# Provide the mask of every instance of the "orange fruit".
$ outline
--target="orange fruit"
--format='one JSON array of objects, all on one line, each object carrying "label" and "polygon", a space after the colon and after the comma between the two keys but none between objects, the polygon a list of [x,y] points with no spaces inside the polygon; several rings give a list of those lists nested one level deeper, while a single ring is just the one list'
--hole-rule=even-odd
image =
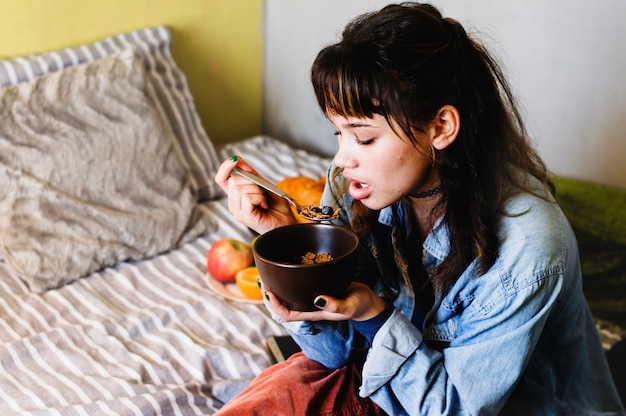
[{"label": "orange fruit", "polygon": [[262,294],[258,286],[257,280],[260,278],[257,267],[252,266],[243,269],[238,272],[235,277],[236,284],[241,292],[247,297],[251,299],[258,300],[262,300],[263,298]]},{"label": "orange fruit", "polygon": [[[277,183],[278,187],[303,205],[319,205],[320,201],[326,182],[326,178],[323,176],[318,179],[304,176],[298,176],[294,177],[287,177]],[[305,219],[296,213],[295,209],[292,205],[291,208],[294,213],[297,222],[299,223],[316,222],[314,221]]]}]

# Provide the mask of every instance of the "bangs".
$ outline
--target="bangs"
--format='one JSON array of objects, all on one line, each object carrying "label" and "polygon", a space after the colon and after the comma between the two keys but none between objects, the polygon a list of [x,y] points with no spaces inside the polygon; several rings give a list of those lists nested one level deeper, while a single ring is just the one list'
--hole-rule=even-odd
[{"label": "bangs", "polygon": [[336,115],[344,117],[371,118],[375,115],[382,115],[397,133],[404,133],[415,145],[418,141],[415,132],[422,132],[425,125],[431,120],[429,111],[424,111],[421,107],[413,86],[416,82],[411,73],[402,75],[400,70],[385,67],[385,59],[370,47],[356,43],[342,42],[325,48],[317,56],[311,68],[311,80],[318,104],[325,116]]},{"label": "bangs", "polygon": [[318,55],[313,65],[311,75],[312,82],[317,101],[325,115],[334,114],[349,117],[371,117],[375,114],[386,116],[384,109],[385,98],[380,95],[382,90],[393,90],[389,88],[381,88],[381,82],[389,78],[376,65],[374,61],[356,47],[342,48],[336,45],[325,49]]}]

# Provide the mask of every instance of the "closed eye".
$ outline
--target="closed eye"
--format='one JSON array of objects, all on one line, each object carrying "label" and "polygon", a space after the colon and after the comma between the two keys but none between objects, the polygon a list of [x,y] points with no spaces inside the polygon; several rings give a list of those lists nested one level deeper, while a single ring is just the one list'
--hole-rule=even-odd
[{"label": "closed eye", "polygon": [[[364,140],[359,139],[358,135],[355,134],[354,138],[356,143],[359,145],[366,146],[372,144],[375,140],[374,138],[370,139]],[[336,136],[340,136],[343,134],[338,130],[333,133]]]},{"label": "closed eye", "polygon": [[366,146],[371,144],[376,140],[374,139],[362,140],[357,137],[355,140],[358,145]]}]

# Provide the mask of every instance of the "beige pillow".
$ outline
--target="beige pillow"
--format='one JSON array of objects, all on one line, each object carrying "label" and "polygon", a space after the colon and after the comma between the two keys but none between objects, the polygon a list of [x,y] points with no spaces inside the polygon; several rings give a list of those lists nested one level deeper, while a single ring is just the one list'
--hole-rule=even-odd
[{"label": "beige pillow", "polygon": [[213,144],[203,128],[200,118],[195,108],[194,101],[184,73],[179,69],[171,54],[172,34],[166,26],[154,26],[115,35],[89,44],[85,44],[72,48],[61,49],[39,54],[0,60],[0,88],[30,81],[45,74],[62,70],[77,65],[97,60],[124,50],[131,45],[139,47],[144,63],[147,81],[156,93],[155,106],[165,114],[176,138],[176,150],[180,153],[181,161],[190,174],[191,186],[199,200],[208,200],[223,197],[224,193],[213,179],[216,171],[221,162],[217,157]]},{"label": "beige pillow", "polygon": [[178,157],[173,145],[175,138],[166,118],[155,108],[153,90],[146,78],[141,54],[136,47],[131,47],[109,57],[72,67],[0,90],[0,246],[0,253],[5,262],[37,292],[55,288],[107,266],[112,266],[125,259],[142,259],[173,248],[207,230],[209,226],[199,213],[186,171]]}]

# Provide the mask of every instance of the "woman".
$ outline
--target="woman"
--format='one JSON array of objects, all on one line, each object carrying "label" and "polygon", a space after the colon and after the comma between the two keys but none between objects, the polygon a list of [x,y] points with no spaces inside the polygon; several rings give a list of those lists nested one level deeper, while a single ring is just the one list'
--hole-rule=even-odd
[{"label": "woman", "polygon": [[[573,232],[551,195],[552,187],[545,166],[531,146],[506,80],[491,56],[454,20],[444,17],[431,5],[404,2],[358,18],[347,26],[340,42],[321,50],[312,67],[312,80],[318,103],[337,131],[339,149],[330,168],[322,205],[342,208],[337,223],[352,228],[359,234],[364,253],[358,275],[344,300],[321,295],[314,301],[319,312],[288,311],[270,292],[265,291],[269,310],[292,334],[305,352],[264,372],[249,388],[224,407],[223,413],[321,414],[512,414],[535,415],[624,414],[588,307],[583,296],[577,246]],[[265,193],[246,179],[228,176],[235,164],[252,171],[245,161],[232,158],[220,167],[215,179],[229,195],[229,208],[236,218],[260,233],[295,222],[286,203]]]}]

